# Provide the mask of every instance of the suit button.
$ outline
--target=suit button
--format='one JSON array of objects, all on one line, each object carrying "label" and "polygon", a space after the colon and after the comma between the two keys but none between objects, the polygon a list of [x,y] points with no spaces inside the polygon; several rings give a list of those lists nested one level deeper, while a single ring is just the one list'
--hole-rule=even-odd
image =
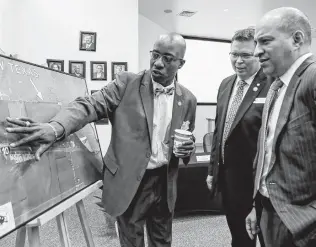
[{"label": "suit button", "polygon": [[148,159],[151,155],[151,153],[149,152],[148,153],[147,151],[146,156]]}]

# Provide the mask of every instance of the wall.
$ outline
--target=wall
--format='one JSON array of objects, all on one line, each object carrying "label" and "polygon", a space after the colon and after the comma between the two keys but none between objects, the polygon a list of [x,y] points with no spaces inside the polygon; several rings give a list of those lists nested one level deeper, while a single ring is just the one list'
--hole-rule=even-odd
[{"label": "wall", "polygon": [[[216,105],[198,105],[196,111],[195,129],[193,133],[196,138],[196,145],[198,146],[202,146],[203,140],[204,135],[209,132],[207,118],[210,118],[215,120],[216,112]],[[214,122],[212,126],[210,132],[214,131]]]},{"label": "wall", "polygon": [[139,31],[138,35],[139,45],[138,44],[139,50],[139,70],[149,69],[150,63],[150,56],[149,52],[153,49],[153,46],[155,42],[161,33],[162,34],[167,33],[167,30],[166,30],[157,24],[140,14],[139,15]]},{"label": "wall", "polygon": [[311,49],[312,53],[316,55],[316,38],[313,38],[312,41]]},{"label": "wall", "polygon": [[5,11],[4,11],[6,8],[7,1],[5,0],[0,0],[0,53],[1,54],[5,55],[3,44],[3,28],[1,28],[2,27],[4,26],[4,15]]},{"label": "wall", "polygon": [[[18,58],[38,64],[45,64],[47,58],[65,60],[65,71],[68,72],[68,60],[81,60],[86,61],[86,79],[89,90],[98,89],[105,85],[106,81],[90,81],[90,61],[107,61],[108,73],[108,80],[111,80],[111,61],[121,61],[128,62],[128,67],[129,71],[138,72],[138,0],[66,0],[48,0],[44,1],[40,0],[6,0],[6,6],[2,20],[6,25],[1,26],[1,31],[3,36],[1,48],[8,54],[18,53]],[[97,32],[97,47],[95,52],[79,51],[79,35],[80,31],[88,31]],[[107,147],[110,139],[110,125],[102,126],[98,129],[103,152]]]}]

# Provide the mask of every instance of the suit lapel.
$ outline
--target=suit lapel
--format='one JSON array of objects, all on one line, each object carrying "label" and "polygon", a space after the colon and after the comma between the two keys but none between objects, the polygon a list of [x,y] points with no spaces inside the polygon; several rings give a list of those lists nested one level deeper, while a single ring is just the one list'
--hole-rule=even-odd
[{"label": "suit lapel", "polygon": [[174,130],[179,127],[181,122],[184,104],[184,101],[181,88],[177,82],[175,82],[175,91],[173,105],[172,117],[170,129],[170,135],[171,137],[174,133]]},{"label": "suit lapel", "polygon": [[147,121],[149,134],[150,140],[150,145],[152,141],[153,123],[153,113],[154,109],[153,102],[154,98],[153,91],[153,85],[151,79],[150,73],[148,70],[145,74],[141,84],[140,91],[141,98],[143,105]]},{"label": "suit lapel", "polygon": [[172,118],[170,126],[169,139],[169,158],[170,160],[173,149],[173,142],[171,137],[174,135],[174,130],[178,128],[180,128],[184,106],[184,101],[182,91],[180,86],[176,80],[175,83],[175,91],[173,105]]},{"label": "suit lapel", "polygon": [[[311,56],[304,61],[296,71],[292,77],[288,86],[286,90],[280,111],[276,126],[273,143],[272,150],[275,150],[275,146],[278,139],[282,130],[286,124],[293,104],[295,93],[300,83],[301,79],[300,77],[301,75],[309,65],[316,62],[314,56]],[[275,151],[273,151],[272,154],[271,161],[270,165],[269,170],[270,171],[275,161]]]},{"label": "suit lapel", "polygon": [[266,77],[265,76],[261,69],[255,77],[248,89],[246,94],[241,103],[238,110],[237,111],[234,121],[231,127],[230,132],[228,136],[232,133],[233,130],[239,122],[249,108],[253,103],[255,99],[263,88],[264,86],[262,82]]},{"label": "suit lapel", "polygon": [[220,92],[220,97],[219,95],[220,102],[217,107],[219,107],[218,112],[222,113],[221,114],[221,115],[218,133],[220,134],[220,142],[222,142],[222,136],[225,124],[225,123],[227,112],[229,101],[231,95],[233,90],[234,84],[235,81],[237,76],[235,75],[228,81],[226,86],[222,92]]}]

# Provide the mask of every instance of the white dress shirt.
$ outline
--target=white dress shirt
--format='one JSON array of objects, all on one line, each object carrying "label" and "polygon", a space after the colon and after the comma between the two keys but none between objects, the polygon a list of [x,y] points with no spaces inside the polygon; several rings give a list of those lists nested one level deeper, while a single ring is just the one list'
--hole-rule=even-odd
[{"label": "white dress shirt", "polygon": [[148,164],[147,169],[154,169],[162,166],[168,163],[169,143],[169,138],[173,107],[174,93],[172,95],[162,94],[155,96],[155,88],[170,88],[175,87],[175,83],[173,81],[171,85],[164,87],[160,84],[156,82],[152,79],[153,84],[154,96],[154,103],[153,122],[152,145],[152,154]]},{"label": "white dress shirt", "polygon": [[263,171],[261,176],[260,183],[259,191],[264,197],[269,197],[266,185],[266,177],[268,173],[271,160],[272,152],[272,147],[274,140],[274,136],[277,123],[281,107],[285,94],[287,88],[295,72],[298,68],[308,57],[312,55],[312,53],[307,53],[296,60],[291,66],[280,78],[280,79],[284,84],[280,90],[279,90],[277,99],[276,99],[267,124],[267,134],[265,148],[265,154],[263,167]]},{"label": "white dress shirt", "polygon": [[[233,100],[237,92],[238,86],[238,82],[242,80],[243,79],[240,79],[237,75],[236,81],[235,81],[233,90],[230,98],[228,107],[226,117],[227,119],[227,116],[231,107],[232,103]],[[246,80],[244,80],[246,83],[245,87],[244,85],[243,95],[243,99],[246,94],[252,82],[258,71],[255,73],[250,77]]]}]

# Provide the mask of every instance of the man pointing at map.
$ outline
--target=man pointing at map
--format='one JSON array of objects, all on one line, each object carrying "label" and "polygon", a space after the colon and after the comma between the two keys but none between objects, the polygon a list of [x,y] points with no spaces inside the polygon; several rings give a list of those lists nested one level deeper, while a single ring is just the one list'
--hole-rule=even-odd
[{"label": "man pointing at map", "polygon": [[61,140],[82,128],[87,124],[108,117],[113,125],[110,145],[104,159],[104,181],[102,202],[107,213],[117,218],[121,246],[144,246],[144,225],[146,224],[149,246],[170,247],[171,243],[172,222],[177,190],[176,184],[179,158],[183,159],[184,163],[188,163],[190,156],[195,148],[193,135],[175,147],[172,137],[177,129],[181,129],[186,133],[191,134],[194,129],[196,106],[196,98],[190,91],[178,83],[175,78],[176,72],[185,64],[184,57],[186,46],[183,36],[173,33],[159,36],[151,52],[150,70],[136,74],[125,72],[119,73],[114,81],[110,83],[89,97],[80,97],[61,110],[49,123],[38,123],[26,118],[20,119],[6,119],[9,123],[14,125],[7,128],[7,132],[22,134],[22,139],[10,144],[11,148],[27,144],[36,147],[36,159],[40,159],[41,155],[51,147],[54,142]]}]

